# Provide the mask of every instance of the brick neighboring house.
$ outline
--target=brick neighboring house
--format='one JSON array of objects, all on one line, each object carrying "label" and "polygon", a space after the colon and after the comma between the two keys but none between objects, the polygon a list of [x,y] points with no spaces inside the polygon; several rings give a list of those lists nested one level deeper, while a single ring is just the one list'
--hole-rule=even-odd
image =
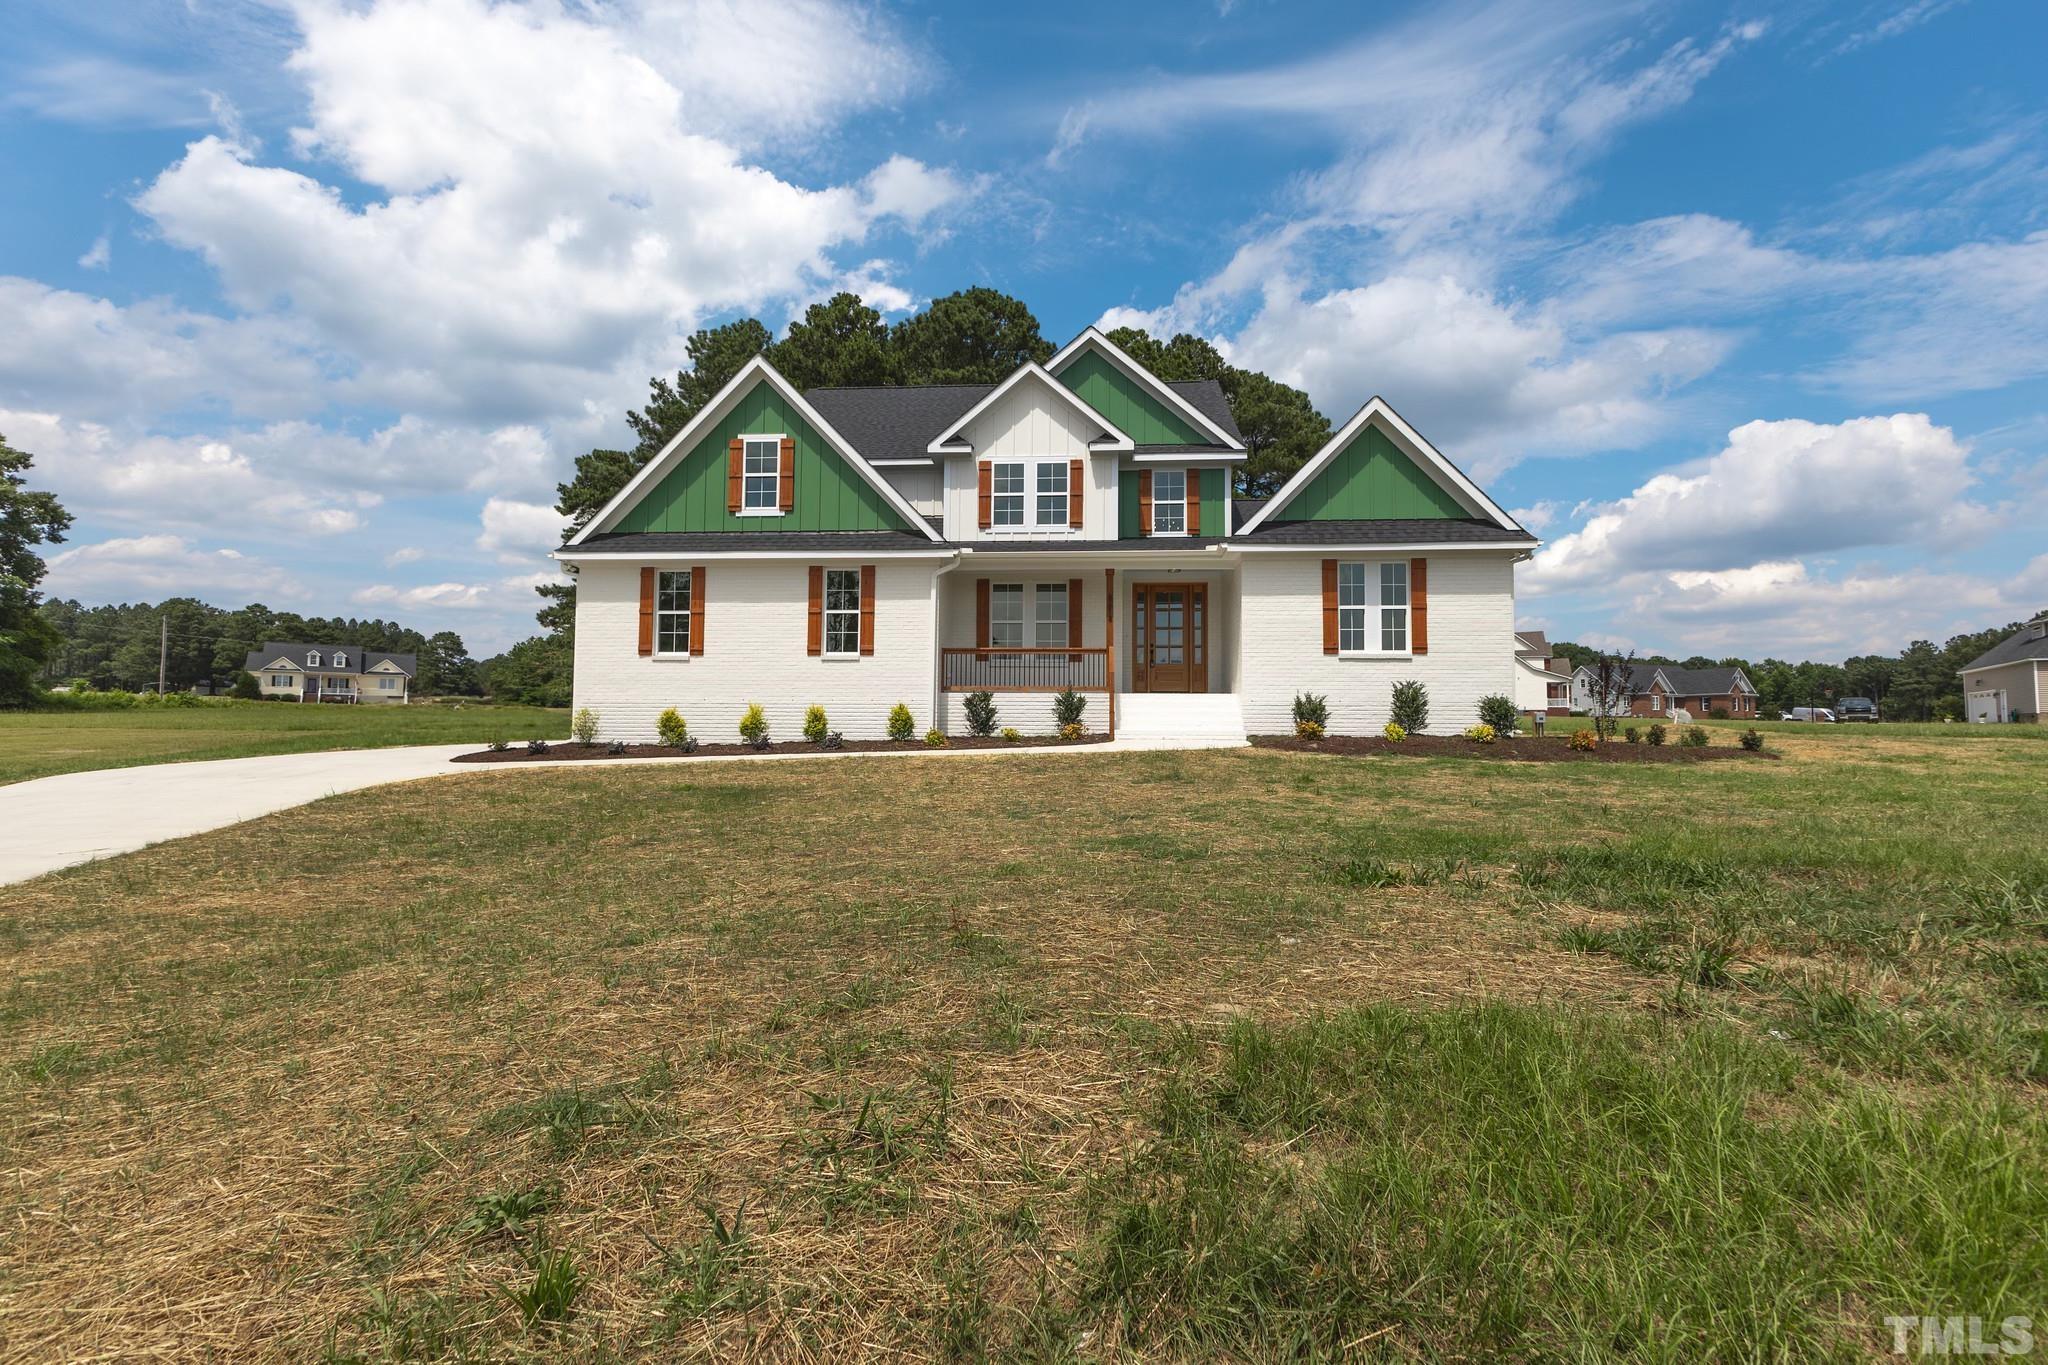
[{"label": "brick neighboring house", "polygon": [[1543,714],[1561,716],[1568,714],[1572,703],[1572,668],[1568,659],[1553,655],[1545,632],[1520,631],[1515,633],[1516,670],[1514,699],[1517,710],[1526,715]]},{"label": "brick neighboring house", "polygon": [[[1756,718],[1758,693],[1742,669],[1728,665],[1689,670],[1671,665],[1637,663],[1632,666],[1630,703],[1625,715],[1664,719],[1681,710],[1694,717],[1711,715],[1735,718]],[[1573,709],[1593,712],[1593,669],[1583,666],[1573,673],[1571,687]]]}]

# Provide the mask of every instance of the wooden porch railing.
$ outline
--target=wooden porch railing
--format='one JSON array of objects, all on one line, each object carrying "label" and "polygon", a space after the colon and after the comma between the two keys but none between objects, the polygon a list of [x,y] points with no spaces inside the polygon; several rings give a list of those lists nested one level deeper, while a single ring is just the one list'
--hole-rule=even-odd
[{"label": "wooden porch railing", "polygon": [[1105,648],[965,648],[942,648],[942,686],[945,691],[1056,692],[1069,688],[1079,691],[1107,691],[1109,687],[1109,651]]}]

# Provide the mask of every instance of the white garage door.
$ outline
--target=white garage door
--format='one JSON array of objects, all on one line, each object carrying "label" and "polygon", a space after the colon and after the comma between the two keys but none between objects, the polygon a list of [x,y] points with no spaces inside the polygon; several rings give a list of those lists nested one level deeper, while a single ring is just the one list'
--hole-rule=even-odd
[{"label": "white garage door", "polygon": [[2003,723],[2007,721],[2006,697],[2003,690],[1969,692],[1966,699],[1966,714],[1971,723]]}]

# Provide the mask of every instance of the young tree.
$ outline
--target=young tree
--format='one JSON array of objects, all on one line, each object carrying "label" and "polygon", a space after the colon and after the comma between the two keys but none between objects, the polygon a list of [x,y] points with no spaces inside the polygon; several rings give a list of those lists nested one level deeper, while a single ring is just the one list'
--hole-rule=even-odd
[{"label": "young tree", "polygon": [[1636,661],[1634,651],[1624,656],[1604,654],[1587,666],[1589,673],[1590,712],[1594,720],[1596,732],[1603,738],[1611,738],[1618,726],[1619,718],[1630,713],[1634,694],[1633,673]]},{"label": "young tree", "polygon": [[62,640],[38,610],[40,595],[37,589],[47,568],[34,547],[46,543],[61,543],[72,519],[52,493],[27,489],[26,476],[34,457],[9,446],[0,434],[0,706],[22,706],[36,698],[38,673]]}]

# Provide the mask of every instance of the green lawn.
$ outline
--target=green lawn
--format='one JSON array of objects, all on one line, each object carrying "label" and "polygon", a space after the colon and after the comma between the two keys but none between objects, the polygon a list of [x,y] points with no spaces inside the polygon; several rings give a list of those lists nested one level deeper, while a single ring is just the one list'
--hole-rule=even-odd
[{"label": "green lawn", "polygon": [[754,1358],[1828,1360],[1889,1358],[1889,1313],[2043,1317],[2048,1245],[2048,852],[2014,812],[2048,788],[2048,745],[1879,733],[1783,738],[1784,759],[1635,767],[1246,751],[893,759],[480,774],[364,792],[10,888],[0,907],[0,1321],[15,1356],[577,1360]]},{"label": "green lawn", "polygon": [[518,706],[427,704],[408,706],[359,706],[254,703],[96,710],[0,711],[0,784],[71,771],[180,761],[344,749],[566,736],[569,713],[565,710]]}]

